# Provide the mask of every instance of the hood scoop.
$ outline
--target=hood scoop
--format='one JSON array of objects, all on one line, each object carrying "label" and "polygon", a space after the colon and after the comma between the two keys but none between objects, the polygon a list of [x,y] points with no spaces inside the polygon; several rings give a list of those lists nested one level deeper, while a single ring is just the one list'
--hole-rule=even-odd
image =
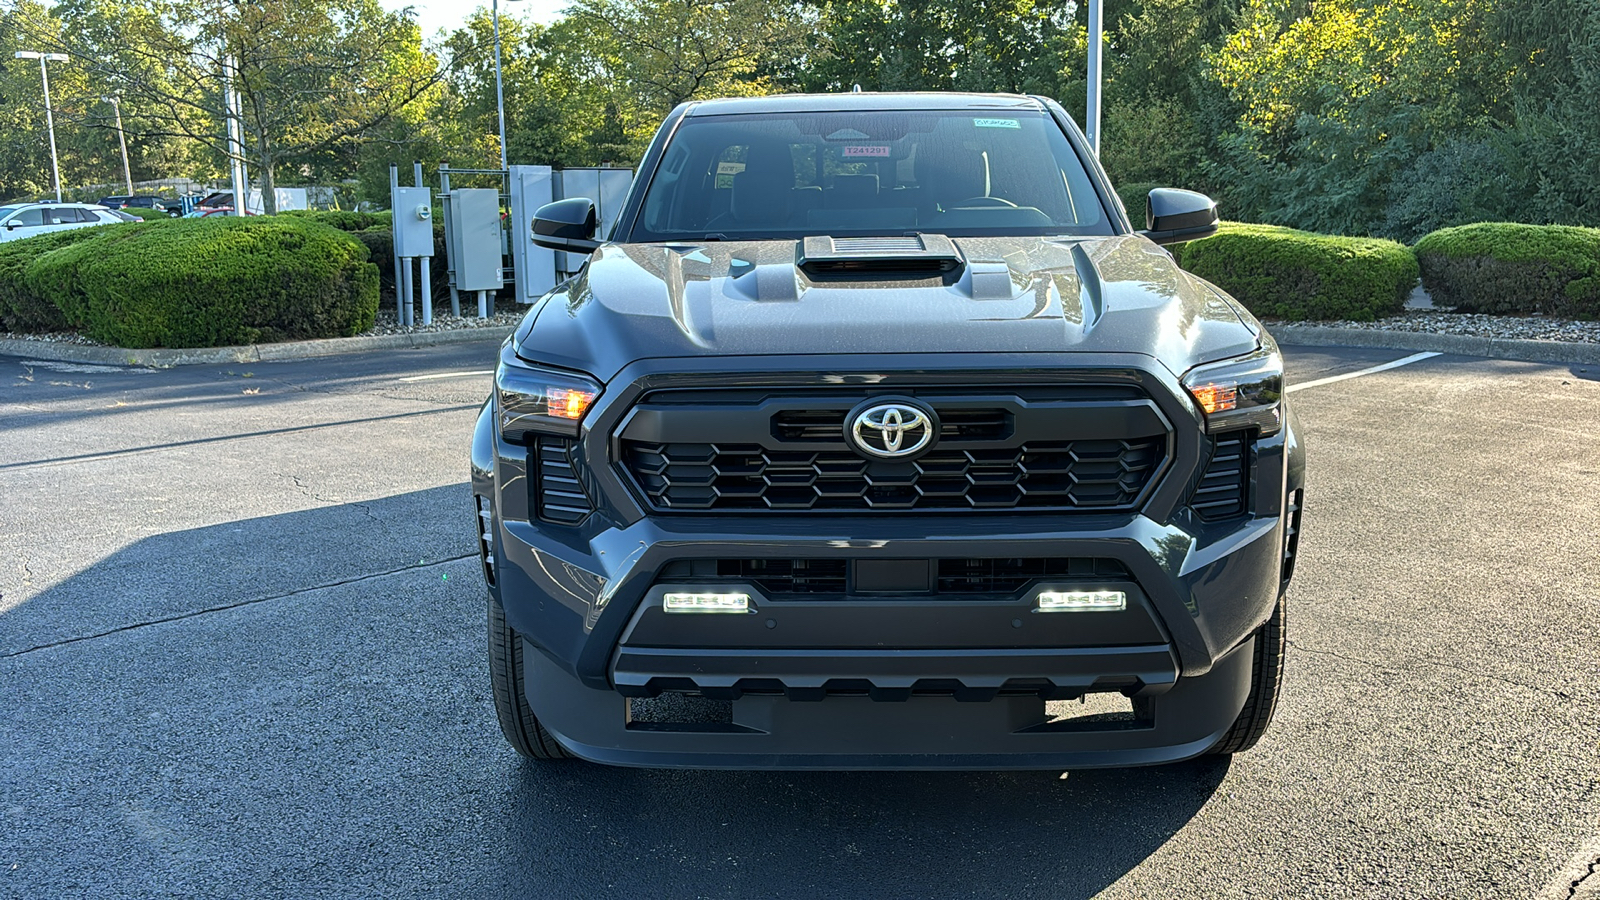
[{"label": "hood scoop", "polygon": [[801,245],[797,266],[813,277],[840,276],[863,276],[919,278],[943,276],[964,266],[963,258],[949,237],[937,234],[920,234],[900,237],[833,238],[825,236],[805,237]]}]

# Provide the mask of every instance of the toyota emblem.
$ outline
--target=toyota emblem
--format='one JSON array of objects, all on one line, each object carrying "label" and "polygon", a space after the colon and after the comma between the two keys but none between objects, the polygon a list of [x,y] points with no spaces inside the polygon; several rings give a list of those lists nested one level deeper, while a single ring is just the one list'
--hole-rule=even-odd
[{"label": "toyota emblem", "polygon": [[937,430],[931,411],[905,402],[888,402],[870,406],[854,414],[849,431],[850,437],[857,448],[871,457],[890,459],[901,459],[913,456],[928,448],[935,438]]}]

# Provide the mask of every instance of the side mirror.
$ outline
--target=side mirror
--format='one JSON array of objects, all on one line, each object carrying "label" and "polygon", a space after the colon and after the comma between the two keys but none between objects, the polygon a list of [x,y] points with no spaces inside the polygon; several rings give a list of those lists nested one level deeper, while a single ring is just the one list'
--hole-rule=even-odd
[{"label": "side mirror", "polygon": [[1158,188],[1150,191],[1147,199],[1146,230],[1138,232],[1157,244],[1166,245],[1196,240],[1214,235],[1218,229],[1219,219],[1215,203],[1208,197],[1197,192],[1168,188]]},{"label": "side mirror", "polygon": [[6,227],[8,231],[13,231],[18,228],[20,223],[15,220],[13,220],[6,223]]},{"label": "side mirror", "polygon": [[595,238],[597,227],[597,214],[595,205],[592,200],[580,197],[567,199],[543,205],[535,211],[533,222],[533,242],[539,246],[556,250],[585,253],[595,250],[600,244]]}]

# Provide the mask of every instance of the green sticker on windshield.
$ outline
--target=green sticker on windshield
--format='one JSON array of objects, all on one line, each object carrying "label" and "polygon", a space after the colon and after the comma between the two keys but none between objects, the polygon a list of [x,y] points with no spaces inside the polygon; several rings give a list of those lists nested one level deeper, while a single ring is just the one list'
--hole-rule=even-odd
[{"label": "green sticker on windshield", "polygon": [[1020,121],[1013,119],[979,118],[974,118],[974,123],[975,127],[982,128],[997,128],[1020,129]]}]

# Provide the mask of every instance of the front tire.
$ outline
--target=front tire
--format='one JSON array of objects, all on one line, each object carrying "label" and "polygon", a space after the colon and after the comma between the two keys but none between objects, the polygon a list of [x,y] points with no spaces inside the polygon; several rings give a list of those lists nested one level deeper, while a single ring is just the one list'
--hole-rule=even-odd
[{"label": "front tire", "polygon": [[1264,734],[1273,716],[1282,684],[1283,660],[1286,640],[1284,592],[1280,592],[1273,614],[1254,636],[1251,684],[1244,706],[1232,726],[1208,753],[1214,755],[1229,755],[1252,749]]},{"label": "front tire", "polygon": [[519,634],[506,623],[503,606],[492,594],[488,599],[488,654],[491,683],[498,720],[507,740],[520,755],[531,759],[542,760],[565,759],[573,757],[538,720],[527,702],[524,675],[524,644]]}]

